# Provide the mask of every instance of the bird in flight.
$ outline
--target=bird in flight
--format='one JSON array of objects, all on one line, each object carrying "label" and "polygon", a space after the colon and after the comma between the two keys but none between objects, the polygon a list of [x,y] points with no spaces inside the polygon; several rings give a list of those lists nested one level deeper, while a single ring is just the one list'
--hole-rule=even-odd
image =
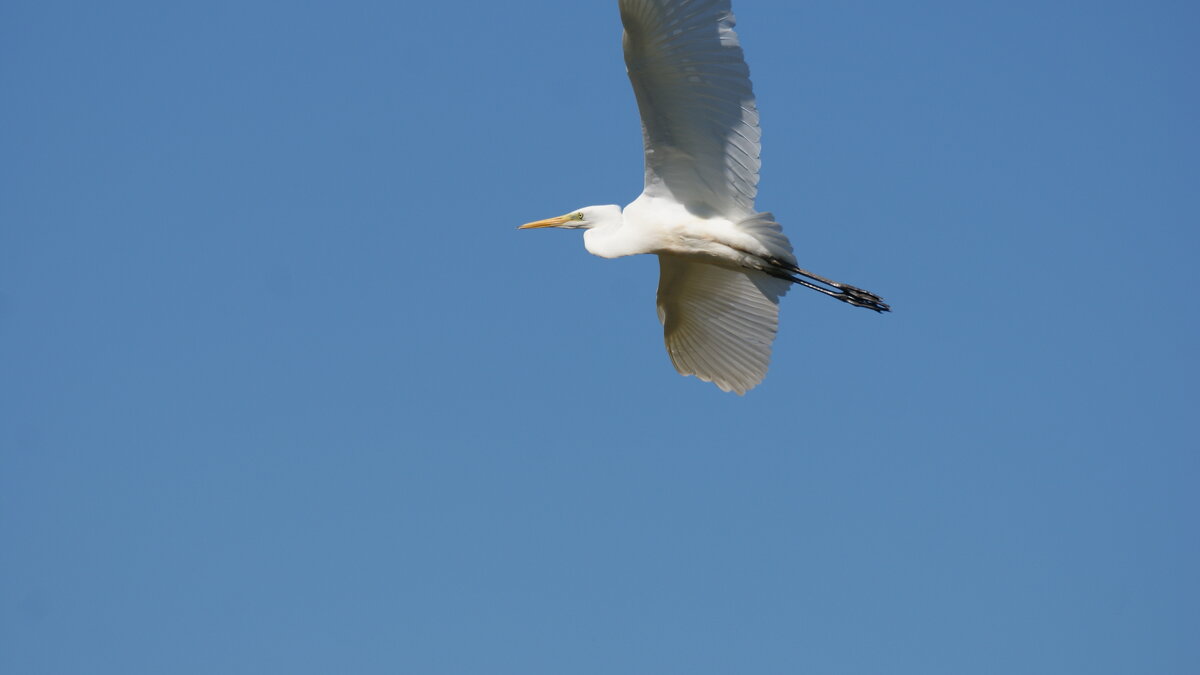
[{"label": "bird in flight", "polygon": [[586,250],[603,258],[656,253],[661,265],[656,305],[670,359],[679,373],[711,382],[722,390],[744,394],[764,379],[778,325],[778,303],[794,283],[855,306],[883,312],[891,309],[878,295],[816,275],[798,267],[789,241],[771,213],[755,211],[760,155],[759,116],[729,0],[619,0],[625,61],[641,116],[645,156],[645,182],[643,194],[623,209],[616,205],[588,206],[561,216],[524,224],[519,229],[548,228],[583,229]]}]

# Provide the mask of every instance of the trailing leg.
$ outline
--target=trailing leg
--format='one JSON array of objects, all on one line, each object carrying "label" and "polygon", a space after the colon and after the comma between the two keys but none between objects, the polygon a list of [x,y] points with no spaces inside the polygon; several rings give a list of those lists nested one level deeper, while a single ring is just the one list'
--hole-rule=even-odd
[{"label": "trailing leg", "polygon": [[773,269],[768,271],[774,276],[787,279],[792,282],[822,293],[857,307],[864,307],[881,313],[890,310],[890,306],[880,297],[868,291],[819,276],[777,259],[768,260]]}]

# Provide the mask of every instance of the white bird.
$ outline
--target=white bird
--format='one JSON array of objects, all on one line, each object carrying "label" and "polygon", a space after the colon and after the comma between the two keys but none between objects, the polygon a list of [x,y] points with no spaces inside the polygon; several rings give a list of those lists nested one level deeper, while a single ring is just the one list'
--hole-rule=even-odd
[{"label": "white bird", "polygon": [[748,71],[736,33],[729,0],[619,0],[625,61],[641,115],[645,154],[645,191],[628,206],[589,206],[558,217],[524,224],[519,229],[554,227],[585,230],[584,243],[589,253],[606,258],[650,253],[659,256],[658,316],[664,327],[666,348],[677,372],[711,382],[723,390],[744,394],[764,379],[778,325],[778,301],[796,283],[853,305],[881,312],[891,309],[875,294],[812,274],[797,267],[790,243],[772,214],[754,211],[760,163],[759,119]]}]

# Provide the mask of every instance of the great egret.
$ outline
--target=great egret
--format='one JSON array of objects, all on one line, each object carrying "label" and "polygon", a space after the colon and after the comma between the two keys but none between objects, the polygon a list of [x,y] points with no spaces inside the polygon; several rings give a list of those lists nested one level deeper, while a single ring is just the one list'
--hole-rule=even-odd
[{"label": "great egret", "polygon": [[723,390],[743,394],[764,379],[778,325],[778,302],[794,282],[847,303],[881,312],[891,309],[875,294],[799,269],[790,243],[772,214],[754,210],[760,164],[759,119],[748,71],[736,33],[729,0],[619,0],[625,61],[641,115],[645,153],[645,185],[643,193],[623,210],[617,205],[589,206],[561,216],[524,224],[519,229],[546,228],[584,229],[584,245],[591,254],[606,258],[649,253],[659,256],[658,316],[664,327],[666,348],[677,372],[711,382]]}]

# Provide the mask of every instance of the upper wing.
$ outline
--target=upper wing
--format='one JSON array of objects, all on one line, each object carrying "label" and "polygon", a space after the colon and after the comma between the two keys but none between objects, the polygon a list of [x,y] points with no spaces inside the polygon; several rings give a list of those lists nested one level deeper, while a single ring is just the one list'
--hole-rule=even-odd
[{"label": "upper wing", "polygon": [[672,197],[703,218],[718,214],[733,220],[752,215],[760,165],[759,120],[747,67],[733,27],[735,23],[729,0],[620,0],[625,60],[641,114],[644,135],[647,195]]},{"label": "upper wing", "polygon": [[734,270],[663,253],[660,258],[660,280],[657,299],[659,320],[663,323],[666,348],[678,372],[712,382],[723,390],[743,394],[761,382],[766,374],[778,323],[778,301],[789,289],[791,283],[754,270]]}]

